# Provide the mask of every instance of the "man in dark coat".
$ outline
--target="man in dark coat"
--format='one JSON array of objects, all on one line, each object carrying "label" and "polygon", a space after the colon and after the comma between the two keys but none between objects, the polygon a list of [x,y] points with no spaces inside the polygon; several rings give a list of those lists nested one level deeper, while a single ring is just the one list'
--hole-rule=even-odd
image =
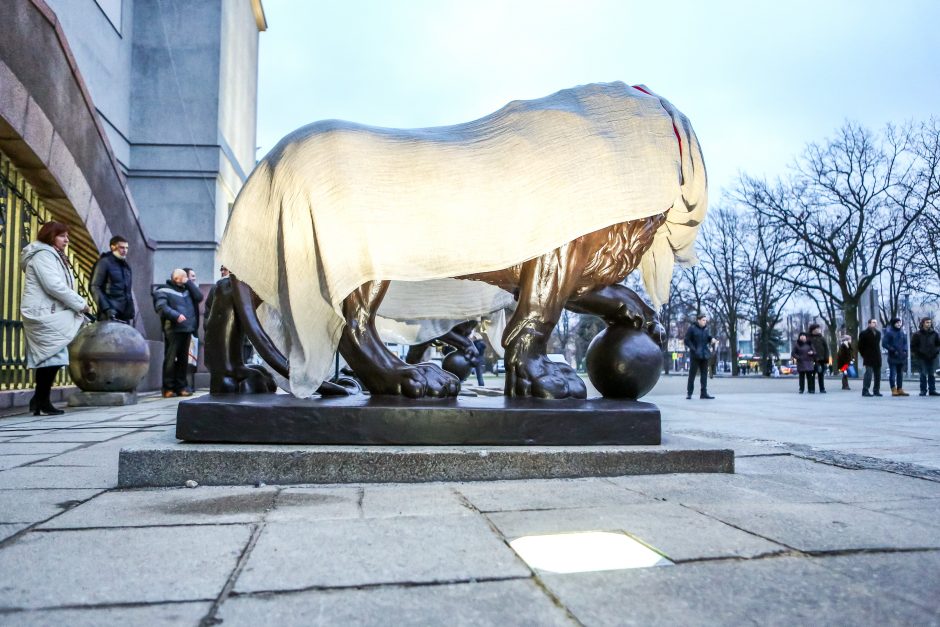
[{"label": "man in dark coat", "polygon": [[810,336],[809,339],[815,352],[816,370],[818,381],[819,393],[825,394],[825,374],[829,366],[830,360],[830,353],[828,345],[823,335],[820,324],[814,324],[809,327]]},{"label": "man in dark coat", "polygon": [[116,235],[110,239],[110,251],[102,254],[94,267],[90,284],[93,297],[98,305],[99,317],[106,320],[115,320],[127,323],[132,321],[136,313],[132,293],[132,271],[126,260],[129,248],[127,241],[122,236]]},{"label": "man in dark coat", "polygon": [[696,323],[690,326],[684,338],[685,345],[690,357],[690,366],[687,387],[687,398],[691,399],[693,392],[696,373],[700,373],[700,399],[714,399],[707,392],[707,384],[708,364],[715,341],[706,327],[707,323],[707,315],[699,314],[696,319]]},{"label": "man in dark coat", "polygon": [[900,318],[895,317],[891,320],[882,337],[882,347],[886,349],[889,369],[889,380],[892,390],[892,396],[909,396],[903,389],[903,374],[908,356],[908,345],[906,336],[902,329],[903,324]]},{"label": "man in dark coat", "polygon": [[[859,334],[858,351],[863,360],[865,369],[864,375],[862,396],[866,397],[873,396],[883,396],[880,392],[880,383],[882,362],[881,347],[881,333],[878,328],[878,321],[874,318],[868,321],[868,327]],[[868,392],[873,378],[874,380],[873,393]]]},{"label": "man in dark coat", "polygon": [[921,319],[918,331],[911,335],[911,355],[918,365],[920,372],[920,396],[940,396],[936,390],[935,373],[937,357],[940,352],[940,336],[934,328],[931,318],[926,317]]},{"label": "man in dark coat", "polygon": [[198,305],[204,297],[195,282],[189,281],[187,273],[181,269],[175,269],[166,284],[154,290],[153,297],[155,310],[163,322],[165,342],[165,352],[163,370],[163,397],[168,398],[176,396],[189,396],[193,393],[188,388],[187,376],[188,356],[192,336],[196,328]]}]

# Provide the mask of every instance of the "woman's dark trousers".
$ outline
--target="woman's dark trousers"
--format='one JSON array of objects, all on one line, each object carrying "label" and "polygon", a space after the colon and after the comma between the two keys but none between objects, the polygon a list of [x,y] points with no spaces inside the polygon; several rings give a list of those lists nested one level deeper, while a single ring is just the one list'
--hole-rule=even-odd
[{"label": "woman's dark trousers", "polygon": [[801,394],[808,387],[808,393],[815,393],[815,378],[816,374],[815,371],[799,371],[799,390]]},{"label": "woman's dark trousers", "polygon": [[37,368],[35,374],[35,392],[33,397],[30,402],[30,408],[35,411],[38,408],[42,409],[51,407],[51,389],[60,366],[49,366],[45,367]]}]

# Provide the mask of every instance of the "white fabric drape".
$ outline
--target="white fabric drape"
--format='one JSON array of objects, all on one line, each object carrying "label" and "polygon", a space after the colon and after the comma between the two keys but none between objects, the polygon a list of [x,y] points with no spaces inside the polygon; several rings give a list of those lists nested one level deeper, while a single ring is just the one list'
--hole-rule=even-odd
[{"label": "white fabric drape", "polygon": [[[479,295],[491,287],[476,281],[450,281],[478,311],[457,311],[453,301],[436,298],[433,280],[506,268],[545,253],[577,237],[607,226],[670,211],[642,265],[643,277],[654,301],[666,298],[674,258],[689,259],[695,234],[705,211],[705,175],[698,144],[688,120],[664,99],[618,82],[574,87],[537,100],[515,101],[479,120],[454,126],[407,130],[377,128],[333,120],[315,123],[286,136],[257,166],[237,198],[220,250],[221,262],[259,294],[275,312],[266,322],[290,361],[292,393],[302,397],[312,394],[328,372],[342,327],[341,300],[365,281],[381,279],[406,282],[403,298],[391,298],[381,312],[387,317],[464,319],[499,309],[497,299]],[[397,299],[395,316],[387,311]]]}]

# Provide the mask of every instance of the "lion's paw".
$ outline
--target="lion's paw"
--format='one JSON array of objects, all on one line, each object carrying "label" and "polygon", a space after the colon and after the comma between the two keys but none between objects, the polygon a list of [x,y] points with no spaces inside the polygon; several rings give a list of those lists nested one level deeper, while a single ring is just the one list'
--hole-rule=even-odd
[{"label": "lion's paw", "polygon": [[378,377],[382,380],[366,385],[373,394],[381,394],[400,395],[412,398],[430,397],[435,398],[457,396],[460,390],[460,381],[453,375],[446,372],[434,363],[422,363],[414,365],[405,365],[383,373]]},{"label": "lion's paw", "polygon": [[506,385],[505,391],[507,396],[531,397],[552,399],[573,398],[586,399],[586,386],[575,370],[565,363],[554,362],[540,355],[519,360],[515,363],[507,366]]}]

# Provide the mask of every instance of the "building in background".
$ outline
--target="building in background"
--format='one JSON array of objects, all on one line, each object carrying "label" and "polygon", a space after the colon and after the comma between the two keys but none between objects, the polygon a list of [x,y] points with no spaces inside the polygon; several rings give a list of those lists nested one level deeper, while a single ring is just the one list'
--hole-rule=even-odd
[{"label": "building in background", "polygon": [[0,390],[30,387],[18,305],[23,283],[18,253],[46,220],[55,219],[71,225],[73,259],[82,290],[86,290],[91,267],[114,233],[128,238],[138,311],[137,327],[152,343],[151,354],[161,356],[159,323],[151,308],[150,283],[162,283],[174,267],[193,266],[202,282],[209,284],[217,273],[215,254],[232,202],[254,164],[256,122],[258,37],[266,27],[261,0],[3,0],[0,4],[0,184]]}]

